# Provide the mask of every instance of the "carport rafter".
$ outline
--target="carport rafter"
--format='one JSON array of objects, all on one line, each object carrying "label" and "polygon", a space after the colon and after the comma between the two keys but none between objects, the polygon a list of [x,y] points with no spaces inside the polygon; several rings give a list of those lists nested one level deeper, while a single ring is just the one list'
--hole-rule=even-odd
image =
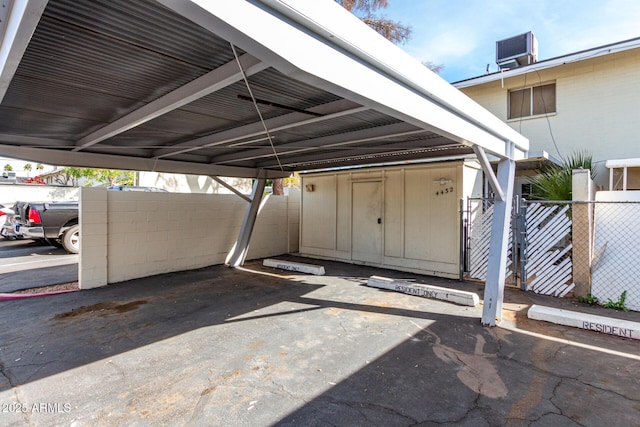
[{"label": "carport rafter", "polygon": [[[305,156],[296,156],[288,160],[287,157],[280,157],[280,161],[284,167],[291,168],[295,168],[299,165],[306,165],[326,161],[330,159],[335,159],[338,161],[347,161],[355,157],[367,157],[386,156],[395,154],[401,156],[405,153],[399,153],[399,149],[408,154],[417,151],[427,151],[431,149],[443,150],[456,149],[464,149],[469,150],[466,146],[452,142],[450,144],[429,146],[425,145],[419,147],[415,145],[423,141],[419,141],[410,145],[406,142],[392,143],[378,146],[373,150],[370,148],[365,151],[361,149],[348,149],[340,152],[340,154],[337,158],[335,153],[319,154],[312,154]],[[257,166],[267,168],[271,167],[276,163],[273,161],[266,161],[257,163]]]},{"label": "carport rafter", "polygon": [[[276,149],[279,155],[283,155],[306,152],[314,150],[319,147],[326,148],[330,148],[372,141],[401,136],[407,136],[426,132],[425,131],[407,123],[398,123],[390,125],[382,126],[350,132],[346,132],[341,134],[303,140],[295,142],[278,145]],[[252,160],[273,156],[273,152],[270,148],[259,148],[213,157],[210,163],[217,164],[222,164]]]},{"label": "carport rafter", "polygon": [[[224,88],[243,79],[242,74],[238,68],[238,63],[233,60],[165,95],[155,100],[86,136],[76,142],[76,148],[72,151],[79,151],[92,146],[114,136],[136,127],[198,99]],[[245,72],[249,76],[269,68],[267,64],[248,54],[244,54],[239,60]]]},{"label": "carport rafter", "polygon": [[174,145],[170,148],[164,148],[156,151],[153,155],[159,158],[165,158],[205,148],[227,145],[244,139],[265,136],[264,128],[265,124],[271,133],[321,122],[361,112],[369,109],[347,100],[340,100],[308,109],[309,112],[320,114],[323,116],[310,118],[305,113],[292,113],[265,120],[264,125],[259,121],[246,125],[198,138]]},{"label": "carport rafter", "polygon": [[203,175],[215,175],[242,178],[257,178],[260,173],[267,179],[276,178],[281,178],[289,176],[290,172],[271,170],[260,171],[254,168],[249,168],[177,161],[173,160],[134,157],[84,152],[72,152],[64,150],[56,150],[37,148],[18,147],[7,145],[0,145],[0,152],[9,157],[19,158],[30,161],[69,166],[130,170],[138,171],[142,170],[147,171],[175,173],[184,173],[188,170],[190,174]]}]

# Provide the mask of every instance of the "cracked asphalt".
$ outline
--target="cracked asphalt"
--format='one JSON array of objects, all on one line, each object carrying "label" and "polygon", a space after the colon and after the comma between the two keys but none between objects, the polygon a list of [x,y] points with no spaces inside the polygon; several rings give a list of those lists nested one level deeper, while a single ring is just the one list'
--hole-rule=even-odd
[{"label": "cracked asphalt", "polygon": [[636,426],[640,424],[640,342],[526,319],[526,311],[533,302],[637,320],[639,313],[620,313],[507,289],[502,324],[494,329],[480,326],[481,307],[464,307],[363,286],[372,274],[479,292],[482,298],[481,285],[338,263],[302,260],[324,264],[327,276],[305,276],[263,267],[259,261],[248,262],[244,269],[230,269],[222,266],[139,279],[102,288],[41,298],[0,302],[0,426],[224,425],[229,426],[323,426],[327,425],[390,426],[435,425],[490,426]]}]

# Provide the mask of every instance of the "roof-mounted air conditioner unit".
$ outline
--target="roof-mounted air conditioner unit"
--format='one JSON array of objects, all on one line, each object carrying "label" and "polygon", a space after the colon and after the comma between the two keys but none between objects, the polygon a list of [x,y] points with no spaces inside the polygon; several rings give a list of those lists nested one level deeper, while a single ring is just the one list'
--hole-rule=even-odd
[{"label": "roof-mounted air conditioner unit", "polygon": [[501,69],[510,68],[515,68],[519,66],[531,64],[537,61],[537,56],[538,46],[536,38],[532,32],[528,32],[523,34],[505,39],[496,42],[496,62]]}]

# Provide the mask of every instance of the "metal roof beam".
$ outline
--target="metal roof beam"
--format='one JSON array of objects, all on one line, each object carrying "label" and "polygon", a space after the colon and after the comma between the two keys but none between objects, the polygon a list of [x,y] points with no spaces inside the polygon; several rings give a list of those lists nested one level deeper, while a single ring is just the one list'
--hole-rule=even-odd
[{"label": "metal roof beam", "polygon": [[[394,137],[410,135],[427,132],[422,129],[418,129],[413,125],[405,123],[397,123],[390,125],[382,126],[344,133],[299,141],[275,146],[275,151],[279,154],[291,154],[309,151],[320,148],[329,148],[360,143]],[[269,146],[266,147],[231,153],[211,158],[213,164],[220,164],[232,162],[239,162],[261,158],[274,156],[273,149]]]},{"label": "metal roof beam", "polygon": [[[459,147],[464,145],[451,141],[443,137],[428,139],[429,144],[425,140],[417,141],[404,141],[400,142],[396,141],[386,144],[373,147],[368,146],[362,147],[346,147],[345,149],[321,154],[310,154],[302,156],[296,156],[287,160],[287,157],[280,157],[280,162],[283,166],[294,167],[298,164],[302,164],[317,161],[329,160],[336,157],[336,152],[338,152],[338,158],[343,159],[360,156],[381,155],[397,153],[402,154],[402,151],[431,150],[435,150],[454,146]],[[266,168],[279,166],[275,159],[271,159],[256,163],[256,167]],[[334,149],[339,147],[333,146]]]},{"label": "metal roof beam", "polygon": [[0,143],[16,144],[20,144],[28,146],[37,147],[62,147],[62,148],[70,146],[72,142],[64,140],[48,138],[35,137],[19,135],[5,134],[0,134]]},{"label": "metal roof beam", "polygon": [[0,101],[1,103],[14,76],[20,62],[47,4],[47,0],[10,0],[8,1],[3,1],[0,8]]},{"label": "metal roof beam", "polygon": [[296,112],[265,120],[264,125],[260,121],[225,131],[198,138],[175,145],[170,148],[157,150],[154,155],[160,158],[168,157],[205,148],[228,144],[244,139],[265,135],[264,128],[265,124],[271,133],[284,130],[329,120],[344,116],[358,113],[369,109],[347,100],[340,100],[308,109],[312,113],[322,114],[322,116],[309,118],[307,114]]},{"label": "metal roof beam", "polygon": [[[75,152],[64,150],[58,150],[4,145],[0,145],[0,156],[4,156],[36,162],[58,165],[141,171],[148,171],[187,174],[206,175],[213,175],[244,178],[255,178],[259,177],[260,170],[252,168],[213,165],[201,163],[185,162],[150,158],[134,157],[84,152]],[[290,172],[272,171],[264,171],[266,178],[281,178],[289,176]]]},{"label": "metal roof beam", "polygon": [[[205,96],[231,85],[243,78],[237,62],[233,60],[163,96],[93,132],[76,142],[76,148],[72,151],[79,151],[138,126]],[[248,76],[258,73],[269,67],[267,64],[248,54],[246,54],[239,58],[243,69]]]}]

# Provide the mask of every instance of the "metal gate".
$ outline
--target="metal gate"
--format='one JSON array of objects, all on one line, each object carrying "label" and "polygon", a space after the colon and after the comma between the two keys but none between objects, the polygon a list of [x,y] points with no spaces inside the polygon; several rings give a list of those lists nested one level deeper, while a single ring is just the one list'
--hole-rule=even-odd
[{"label": "metal gate", "polygon": [[[571,202],[539,201],[529,201],[516,197],[513,204],[505,278],[505,285],[518,286],[523,290],[562,297],[568,294],[575,286],[572,279]],[[468,199],[462,218],[463,249],[461,247],[461,264],[463,268],[463,278],[485,281],[488,262],[488,253],[493,213],[493,201],[486,199]]]}]

